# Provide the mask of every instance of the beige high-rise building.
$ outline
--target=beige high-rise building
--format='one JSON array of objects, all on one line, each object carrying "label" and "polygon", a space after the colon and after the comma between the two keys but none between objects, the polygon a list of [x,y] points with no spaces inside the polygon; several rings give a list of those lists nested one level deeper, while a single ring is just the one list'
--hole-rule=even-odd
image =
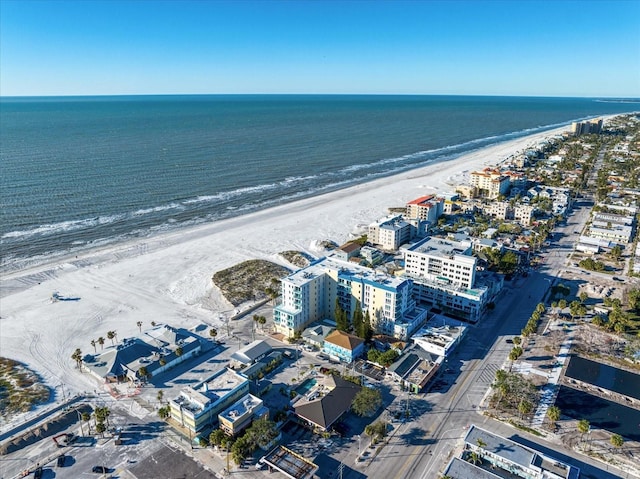
[{"label": "beige high-rise building", "polygon": [[492,199],[496,198],[501,195],[505,195],[508,193],[510,185],[510,178],[502,174],[498,169],[492,168],[486,168],[481,171],[475,171],[471,173],[470,178],[471,185],[478,189],[480,196]]}]

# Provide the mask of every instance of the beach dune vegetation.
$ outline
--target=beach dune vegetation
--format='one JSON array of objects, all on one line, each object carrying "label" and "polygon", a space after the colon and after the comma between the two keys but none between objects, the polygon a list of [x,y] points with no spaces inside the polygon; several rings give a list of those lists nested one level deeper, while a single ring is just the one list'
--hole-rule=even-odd
[{"label": "beach dune vegetation", "polygon": [[50,399],[50,390],[43,384],[39,380],[38,376],[19,362],[5,358],[0,358],[0,417],[7,417],[16,413],[27,412],[35,405],[43,403]]},{"label": "beach dune vegetation", "polygon": [[274,279],[278,281],[282,278],[290,274],[291,271],[285,267],[269,261],[253,259],[245,261],[226,269],[217,272],[213,275],[212,280],[215,286],[219,288],[226,299],[235,306],[237,306],[248,301],[254,301],[268,298],[266,291],[272,284]]}]

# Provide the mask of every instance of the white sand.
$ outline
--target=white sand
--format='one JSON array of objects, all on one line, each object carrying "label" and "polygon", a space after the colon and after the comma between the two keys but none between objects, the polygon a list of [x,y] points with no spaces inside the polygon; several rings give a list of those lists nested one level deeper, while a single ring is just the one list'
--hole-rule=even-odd
[{"label": "white sand", "polygon": [[[220,312],[229,317],[233,308],[212,285],[211,278],[214,272],[251,258],[267,259],[282,263],[279,252],[292,249],[305,251],[317,256],[323,254],[315,246],[319,240],[331,239],[341,244],[358,225],[365,225],[387,214],[387,206],[403,206],[407,201],[427,193],[451,191],[470,171],[501,162],[510,155],[536,145],[540,139],[568,130],[563,128],[511,141],[466,154],[456,159],[320,196],[187,230],[89,252],[81,256],[5,275],[1,280],[2,294],[0,306],[0,355],[24,362],[40,374],[51,387],[58,387],[63,381],[70,392],[93,390],[97,385],[86,375],[79,375],[70,356],[78,346],[86,354],[94,351],[89,342],[115,329],[119,339],[138,334],[137,320],[144,322],[143,328],[150,326],[151,321],[186,327],[204,323],[220,326]],[[67,297],[80,297],[78,301],[50,302],[54,290]]]}]

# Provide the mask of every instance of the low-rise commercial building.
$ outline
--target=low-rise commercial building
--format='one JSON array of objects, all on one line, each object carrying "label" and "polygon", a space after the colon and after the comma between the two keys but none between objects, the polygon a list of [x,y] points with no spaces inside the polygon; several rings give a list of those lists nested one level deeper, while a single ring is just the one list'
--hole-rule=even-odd
[{"label": "low-rise commercial building", "polygon": [[231,363],[232,367],[245,367],[253,364],[272,352],[273,348],[264,340],[256,340],[231,355]]},{"label": "low-rise commercial building", "polygon": [[220,429],[230,436],[236,436],[252,424],[255,419],[268,418],[269,414],[269,409],[265,407],[262,400],[248,393],[228,408],[220,413],[219,412],[218,419]]},{"label": "low-rise commercial building", "polygon": [[197,355],[210,346],[209,342],[197,335],[183,328],[176,328],[162,324],[145,331],[136,337],[123,339],[120,343],[106,348],[98,354],[85,356],[82,364],[99,380],[107,382],[116,382],[126,380],[137,382],[157,375]]},{"label": "low-rise commercial building", "polygon": [[183,389],[178,396],[169,402],[171,419],[176,425],[193,433],[197,433],[206,427],[211,427],[216,423],[218,414],[227,408],[239,399],[249,393],[249,382],[247,378],[229,369],[224,368],[208,379],[197,385]]},{"label": "low-rise commercial building", "polygon": [[454,349],[464,336],[468,328],[462,323],[446,317],[438,315],[433,318],[417,333],[411,338],[417,345],[425,351],[438,356],[447,357]]},{"label": "low-rise commercial building", "polygon": [[346,380],[336,375],[318,376],[315,387],[309,391],[306,395],[295,403],[293,407],[297,416],[313,426],[323,431],[327,430],[345,413],[350,410],[352,402],[356,395],[361,389],[361,386]]},{"label": "low-rise commercial building", "polygon": [[442,358],[418,348],[414,346],[404,351],[403,355],[394,363],[388,369],[389,374],[401,385],[402,389],[410,391],[417,394],[423,391],[428,383],[438,370],[442,362]]},{"label": "low-rise commercial building", "polygon": [[[578,479],[580,472],[578,468],[513,441],[472,425],[469,429],[464,441],[463,459],[467,459],[473,452],[482,461],[483,467],[474,466],[473,472],[466,468],[462,470],[459,464],[453,467],[449,464],[443,473],[455,479],[467,479],[471,477],[476,477],[475,470],[479,471],[477,477],[493,477],[485,475],[483,471],[489,470],[498,477],[518,477],[526,479]],[[461,476],[453,475],[453,472],[465,474]]]}]

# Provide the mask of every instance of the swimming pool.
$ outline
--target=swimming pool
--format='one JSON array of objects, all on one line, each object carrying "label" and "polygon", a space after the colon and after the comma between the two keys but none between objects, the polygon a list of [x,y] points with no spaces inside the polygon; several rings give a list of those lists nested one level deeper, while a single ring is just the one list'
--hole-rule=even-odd
[{"label": "swimming pool", "polygon": [[308,378],[300,384],[295,390],[299,395],[303,396],[307,394],[316,384],[316,379],[312,378]]}]

